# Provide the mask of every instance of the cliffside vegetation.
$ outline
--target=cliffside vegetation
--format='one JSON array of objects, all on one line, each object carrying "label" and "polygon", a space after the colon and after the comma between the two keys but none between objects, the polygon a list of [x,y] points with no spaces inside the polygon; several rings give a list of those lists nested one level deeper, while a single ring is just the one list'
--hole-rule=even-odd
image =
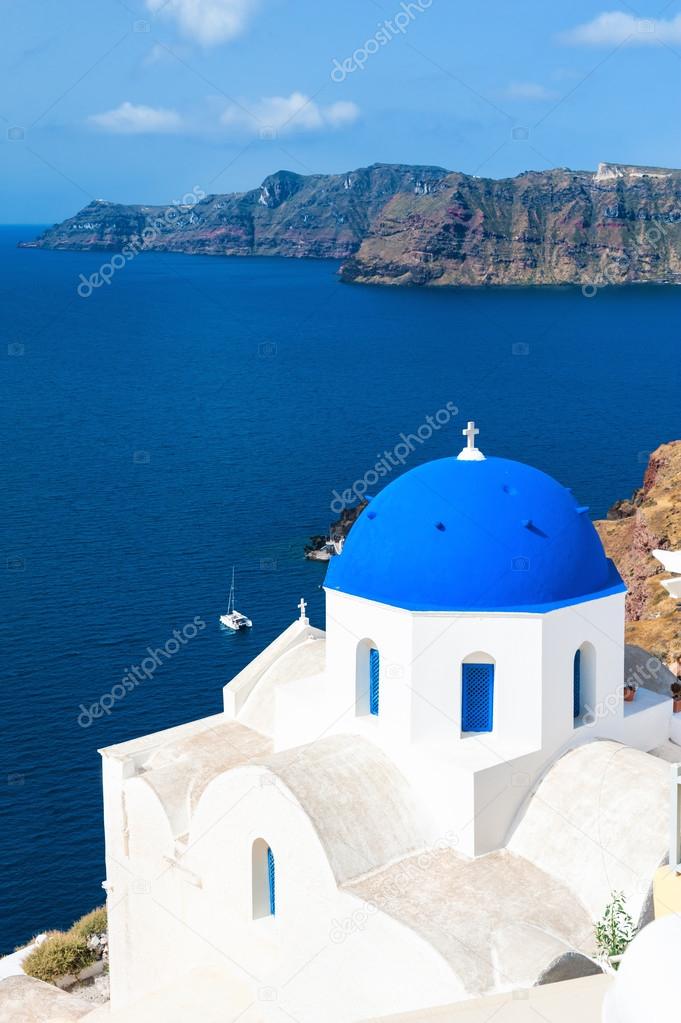
[{"label": "cliffside vegetation", "polygon": [[43,940],[26,958],[23,963],[24,972],[28,975],[52,984],[60,978],[67,975],[76,976],[79,972],[99,959],[98,940],[107,931],[107,913],[103,906],[77,920],[67,932],[57,931],[49,932]]}]

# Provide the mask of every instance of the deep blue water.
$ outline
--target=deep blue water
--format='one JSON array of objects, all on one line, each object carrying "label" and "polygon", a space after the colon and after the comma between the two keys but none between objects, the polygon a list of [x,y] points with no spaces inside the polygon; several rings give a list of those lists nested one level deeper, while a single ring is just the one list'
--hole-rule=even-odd
[{"label": "deep blue water", "polygon": [[[564,481],[597,516],[639,484],[648,451],[681,434],[679,322],[681,291],[668,289],[605,290],[589,301],[578,290],[426,291],[341,286],[333,262],[148,255],[138,257],[86,300],[76,294],[79,275],[95,272],[106,257],[15,249],[16,239],[34,236],[36,228],[0,228],[2,414],[2,726],[0,778],[2,802],[0,950],[6,951],[38,930],[64,925],[102,900],[103,856],[98,748],[221,710],[221,686],[294,618],[304,593],[314,624],[323,625],[322,566],[302,560],[307,535],[329,526],[331,496],[361,478],[382,453],[452,401],[461,414],[412,454],[406,466],[459,451],[466,418],[479,420],[483,451],[532,462]],[[208,626],[105,716],[84,729],[78,722],[80,704],[91,706],[153,647],[160,646],[198,614]],[[237,565],[238,602],[256,621],[249,634],[224,634],[215,620],[225,604],[232,563]]]}]

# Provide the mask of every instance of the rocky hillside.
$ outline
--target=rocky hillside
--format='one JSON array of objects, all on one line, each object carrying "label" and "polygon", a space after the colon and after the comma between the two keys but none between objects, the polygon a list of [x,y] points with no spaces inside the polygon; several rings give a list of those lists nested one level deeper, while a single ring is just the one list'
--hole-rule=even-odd
[{"label": "rocky hillside", "polygon": [[675,441],[661,446],[651,455],[642,486],[630,499],[617,502],[608,514],[608,519],[596,523],[608,555],[614,560],[629,588],[627,599],[627,641],[653,653],[668,664],[681,660],[681,610],[660,584],[660,580],[670,577],[650,553],[655,548],[681,550],[681,441]]},{"label": "rocky hillside", "polygon": [[56,249],[96,249],[115,252],[130,244],[148,250],[230,255],[269,255],[343,259],[343,281],[382,284],[475,285],[613,284],[638,282],[681,283],[681,171],[601,164],[597,173],[562,169],[526,173],[511,179],[493,180],[449,172],[441,168],[381,164],[340,175],[298,175],[284,170],[267,178],[258,189],[239,194],[200,196],[198,201],[170,207],[126,206],[98,200],[64,223],[56,225],[28,245]]},{"label": "rocky hillside", "polygon": [[118,251],[138,238],[145,250],[226,255],[268,255],[343,259],[357,250],[383,208],[398,195],[416,196],[431,189],[448,174],[442,168],[376,165],[346,174],[304,176],[283,170],[267,178],[260,187],[250,192],[207,196],[197,188],[198,200],[175,206],[125,206],[97,199],[72,218],[49,229],[29,245],[54,249]]}]

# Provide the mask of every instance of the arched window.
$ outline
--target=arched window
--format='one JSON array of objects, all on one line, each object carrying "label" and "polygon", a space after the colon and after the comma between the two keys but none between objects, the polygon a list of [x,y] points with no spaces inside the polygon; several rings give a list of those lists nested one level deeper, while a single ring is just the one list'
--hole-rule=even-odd
[{"label": "arched window", "polygon": [[493,731],[494,701],[494,687],[495,665],[494,660],[487,655],[478,653],[466,658],[462,666],[461,689],[461,728],[463,733],[484,733]]},{"label": "arched window", "polygon": [[377,716],[379,712],[379,692],[380,670],[380,657],[377,648],[371,648],[369,654],[369,673],[370,677],[369,694],[369,709],[371,714]]},{"label": "arched window", "polygon": [[357,645],[356,668],[356,714],[361,715],[369,715],[378,716],[379,712],[380,687],[380,655],[376,645],[371,639],[364,639]]},{"label": "arched window", "polygon": [[268,847],[267,852],[268,874],[268,885],[269,907],[270,914],[274,917],[276,910],[276,898],[275,875],[275,862],[272,850]]},{"label": "arched window", "polygon": [[276,912],[276,896],[275,857],[269,845],[262,839],[258,839],[253,843],[252,852],[252,897],[253,919],[259,919],[270,916],[274,916]]},{"label": "arched window", "polygon": [[584,642],[574,654],[573,667],[573,678],[572,698],[574,727],[593,724],[595,708],[597,703],[597,655],[596,648],[589,642]]},{"label": "arched window", "polygon": [[579,648],[574,655],[573,668],[573,717],[575,720],[580,717],[582,704],[581,701],[581,664],[582,652]]}]

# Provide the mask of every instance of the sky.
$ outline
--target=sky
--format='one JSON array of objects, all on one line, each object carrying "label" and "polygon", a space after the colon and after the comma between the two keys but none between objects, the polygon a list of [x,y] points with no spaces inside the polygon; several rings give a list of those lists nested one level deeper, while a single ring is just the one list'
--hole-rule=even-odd
[{"label": "sky", "polygon": [[197,187],[208,193],[245,191],[282,167],[300,173],[341,172],[376,162],[428,164],[495,178],[558,166],[593,170],[601,160],[680,167],[681,0],[604,6],[590,0],[550,3],[545,0],[484,0],[468,4],[445,0],[135,0],[0,0],[3,28],[0,44],[0,223],[53,223],[73,214],[92,200],[169,204]]}]

